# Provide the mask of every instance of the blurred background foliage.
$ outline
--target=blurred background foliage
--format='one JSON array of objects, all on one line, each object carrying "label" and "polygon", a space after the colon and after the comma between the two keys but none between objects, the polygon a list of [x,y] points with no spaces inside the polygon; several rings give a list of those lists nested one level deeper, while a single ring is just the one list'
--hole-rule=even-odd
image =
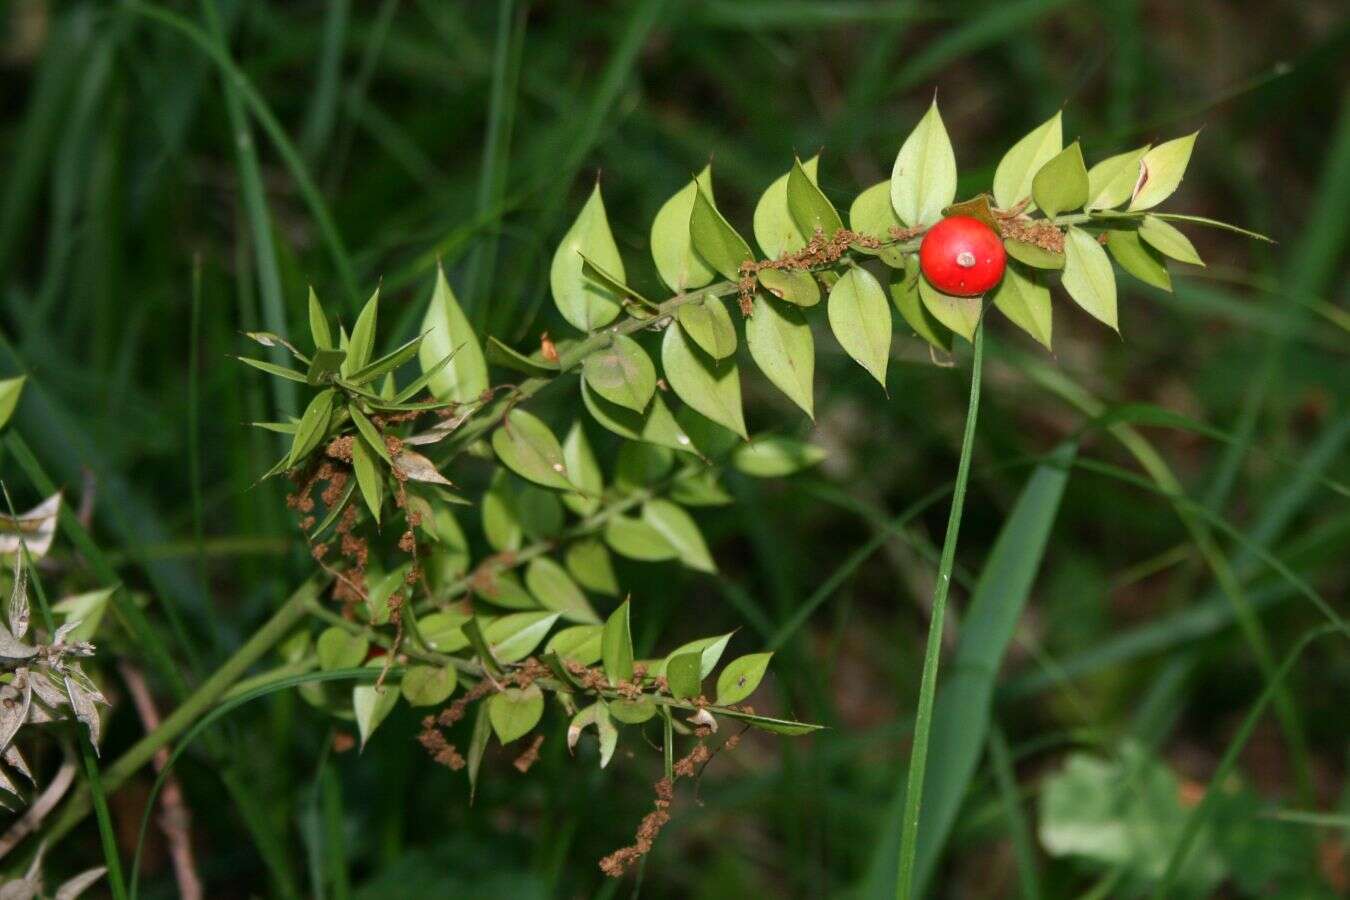
[{"label": "blurred background foliage", "polygon": [[[1347,613],[1350,508],[1322,479],[1350,478],[1345,244],[1350,236],[1350,21],[1335,0],[1266,3],[1021,0],[937,3],[783,0],[632,2],[366,0],[137,3],[13,0],[0,7],[0,373],[32,375],[15,423],[161,625],[156,597],[174,596],[209,672],[311,569],[274,484],[253,486],[276,452],[275,438],[242,424],[294,411],[294,399],[230,360],[245,330],[303,331],[307,284],[346,315],[382,279],[386,346],[415,332],[440,258],[476,327],[526,348],[568,331],[548,302],[548,260],[597,176],[634,286],[659,297],[646,240],[657,207],[711,158],[719,205],[745,232],[757,195],[799,155],[823,151],[819,183],[838,208],[888,174],[899,144],[937,91],[957,150],[963,196],[985,189],[1005,148],[1061,106],[1090,160],[1204,127],[1175,209],[1238,222],[1276,237],[1273,248],[1215,231],[1190,232],[1209,268],[1177,274],[1171,295],[1122,278],[1121,339],[1058,300],[1053,356],[1002,321],[990,332],[989,363],[949,635],[1035,457],[1077,432],[1100,402],[1153,403],[1224,430],[1228,441],[1166,427],[1139,429],[1189,495],[1245,538],[1217,540],[1280,658],[1318,618],[1253,548],[1271,552]],[[639,650],[738,627],[746,651],[766,644],[831,576],[844,576],[775,658],[771,705],[832,728],[800,742],[756,738],[712,764],[646,862],[647,896],[886,896],[893,866],[907,743],[946,502],[941,498],[865,557],[854,555],[888,520],[954,476],[969,368],[935,366],[919,340],[898,341],[887,397],[828,342],[819,363],[814,428],[757,375],[745,379],[751,428],[805,435],[831,452],[822,469],[780,483],[732,479],[736,505],[699,514],[722,573],[627,565]],[[1193,804],[1264,683],[1224,597],[1173,504],[1140,486],[1083,468],[1073,469],[1035,586],[997,681],[992,736],[930,884],[940,897],[1129,893],[1161,862],[1148,845],[1100,849],[1125,827],[1091,804],[1114,765],[1148,771],[1146,793],[1120,817],[1152,834]],[[625,842],[649,805],[660,753],[631,741],[608,772],[569,758],[554,734],[528,777],[494,753],[472,807],[463,777],[432,765],[412,741],[416,717],[401,707],[363,754],[332,752],[337,725],[289,694],[235,712],[226,756],[189,755],[181,765],[209,896],[610,896],[633,888],[603,881],[595,860]],[[1264,718],[1243,752],[1192,891],[1334,897],[1350,890],[1346,779],[1350,666],[1343,642],[1320,641],[1301,657],[1288,683],[1309,750],[1310,784],[1302,791],[1274,719]],[[75,870],[99,858],[96,831],[86,823],[48,864]],[[1139,471],[1122,443],[1099,429],[1085,432],[1080,455]],[[149,781],[144,775],[111,799],[129,848]],[[142,732],[123,696],[109,724],[105,759]],[[162,844],[147,858],[147,897],[175,894]],[[257,807],[239,811],[222,788],[222,771],[257,787]],[[7,457],[3,474],[21,508],[38,494]],[[575,391],[540,406],[555,422],[571,415]],[[135,660],[137,648],[112,633],[100,649]],[[1331,811],[1319,825],[1276,816],[1296,809]],[[194,259],[204,283],[199,323],[191,315]],[[198,566],[194,508],[204,521],[205,564]],[[51,574],[84,590],[78,565]],[[1102,851],[1063,855],[1065,839]]]}]

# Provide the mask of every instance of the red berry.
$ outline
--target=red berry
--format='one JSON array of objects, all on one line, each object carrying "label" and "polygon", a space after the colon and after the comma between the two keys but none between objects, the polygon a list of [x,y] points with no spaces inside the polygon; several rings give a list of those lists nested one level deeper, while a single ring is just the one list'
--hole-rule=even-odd
[{"label": "red berry", "polygon": [[932,286],[946,294],[957,296],[974,296],[982,294],[994,287],[1002,278],[1006,264],[1005,250],[999,237],[990,227],[977,219],[966,216],[952,216],[942,220],[930,228],[922,240],[919,255],[922,272]]}]

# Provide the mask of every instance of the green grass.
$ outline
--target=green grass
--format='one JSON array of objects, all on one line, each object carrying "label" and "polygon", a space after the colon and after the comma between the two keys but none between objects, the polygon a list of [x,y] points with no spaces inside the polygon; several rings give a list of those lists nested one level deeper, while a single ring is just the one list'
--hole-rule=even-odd
[{"label": "green grass", "polygon": [[[607,883],[595,861],[631,840],[665,761],[658,720],[602,773],[586,744],[569,757],[561,715],[549,712],[540,761],[524,776],[492,745],[470,804],[468,782],[420,752],[416,711],[398,708],[361,755],[333,745],[355,729],[306,703],[298,686],[340,674],[302,670],[271,648],[310,617],[313,564],[288,520],[282,485],[257,482],[282,444],[247,424],[298,412],[302,394],[228,359],[249,349],[241,331],[304,333],[309,284],[350,330],[361,301],[382,282],[382,349],[416,335],[438,260],[475,325],[526,351],[570,333],[548,298],[551,253],[598,175],[632,286],[659,299],[647,228],[660,205],[711,158],[718,206],[745,232],[758,194],[793,161],[821,150],[821,189],[843,211],[861,189],[888,177],[898,145],[937,91],[957,152],[963,194],[986,186],[1003,148],[1059,108],[1090,159],[1205,126],[1176,209],[1237,222],[1277,238],[1269,248],[1221,231],[1187,228],[1210,267],[1175,275],[1172,295],[1122,277],[1120,339],[1056,298],[1053,356],[989,313],[978,429],[963,436],[971,376],[969,347],[942,369],[917,340],[898,336],[886,396],[844,356],[818,342],[815,424],[744,366],[750,429],[808,437],[831,452],[821,469],[782,482],[729,478],[735,505],[696,511],[720,570],[714,577],[666,565],[620,565],[640,648],[735,630],[732,653],[775,649],[773,672],[755,705],[830,726],[802,742],[748,738],[682,794],[640,877],[641,896],[894,896],[898,882],[923,897],[1184,895],[1189,868],[1242,828],[1254,835],[1249,868],[1271,894],[1335,895],[1315,863],[1321,845],[1346,839],[1345,601],[1350,584],[1350,381],[1343,273],[1350,247],[1350,103],[1336,88],[1350,33],[1331,2],[1270,4],[1259,20],[1233,8],[1159,10],[1140,2],[664,2],[334,3],[33,1],[1,9],[0,376],[30,375],[22,404],[0,440],[0,476],[20,510],[62,489],[61,533],[40,574],[47,599],[117,584],[93,668],[113,702],[100,757],[47,822],[46,882],[120,858],[135,897],[177,896],[145,790],[157,783],[149,760],[165,740],[186,795],[208,896],[634,896],[636,882]],[[1188,808],[1151,881],[1054,853],[1044,837],[1046,788],[1075,752],[1118,761],[1133,740],[1188,785],[1240,784],[1253,804],[1241,816],[1221,791]],[[118,658],[144,669],[168,729],[150,742],[119,686]],[[566,424],[578,408],[572,382],[531,387],[530,409]],[[450,475],[472,497],[490,468],[466,453]],[[31,840],[0,860],[0,874],[22,873],[37,847]],[[15,16],[40,8],[46,35],[28,45]],[[457,511],[479,557],[486,551],[475,509]],[[60,763],[56,742],[35,763],[40,784]],[[591,433],[607,470],[618,445]],[[1260,893],[1241,878],[1223,888],[1236,897]]]}]

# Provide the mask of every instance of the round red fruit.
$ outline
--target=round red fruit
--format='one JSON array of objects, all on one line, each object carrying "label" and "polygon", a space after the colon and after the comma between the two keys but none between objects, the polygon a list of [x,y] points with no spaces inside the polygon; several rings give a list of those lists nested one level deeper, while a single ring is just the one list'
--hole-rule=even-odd
[{"label": "round red fruit", "polygon": [[940,221],[930,228],[922,240],[919,255],[922,272],[932,286],[946,294],[957,296],[977,296],[995,287],[1003,276],[1006,265],[1006,255],[1000,238],[990,227],[979,220],[968,216],[951,216]]}]

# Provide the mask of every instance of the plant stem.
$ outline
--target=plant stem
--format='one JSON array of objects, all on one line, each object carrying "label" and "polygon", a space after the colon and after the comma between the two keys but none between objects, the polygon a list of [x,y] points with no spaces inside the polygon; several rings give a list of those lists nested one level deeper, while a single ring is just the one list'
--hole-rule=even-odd
[{"label": "plant stem", "polygon": [[[155,729],[140,740],[109,766],[102,779],[105,790],[110,793],[117,790],[136,771],[151,761],[156,751],[178,737],[231,688],[246,670],[284,638],[306,614],[308,604],[317,595],[321,581],[315,577],[301,585],[258,631]],[[85,788],[72,796],[60,815],[46,831],[45,840],[52,844],[79,823],[90,811],[90,796]]]},{"label": "plant stem", "polygon": [[910,899],[917,843],[920,809],[933,711],[944,618],[962,516],[978,413],[983,353],[984,326],[982,321],[975,331],[970,393],[963,439],[947,529],[944,538],[924,661],[904,806],[896,895],[901,900]]}]

